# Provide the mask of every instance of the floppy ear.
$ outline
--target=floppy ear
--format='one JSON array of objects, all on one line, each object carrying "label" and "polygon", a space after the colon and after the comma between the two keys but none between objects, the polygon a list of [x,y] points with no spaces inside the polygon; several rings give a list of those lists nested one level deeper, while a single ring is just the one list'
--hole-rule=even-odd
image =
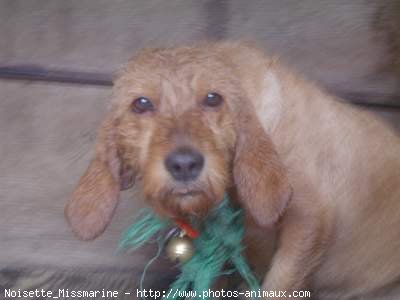
[{"label": "floppy ear", "polygon": [[289,201],[291,196],[291,188],[289,184],[285,169],[280,160],[275,150],[272,142],[259,122],[256,115],[248,109],[240,108],[240,112],[237,115],[237,133],[238,133],[234,163],[234,177],[240,200],[244,206],[251,214],[257,223],[262,226],[266,226],[275,223],[283,212]]},{"label": "floppy ear", "polygon": [[123,167],[118,156],[115,139],[115,129],[111,119],[106,119],[103,123],[98,135],[97,142],[96,157],[90,162],[89,166],[84,174],[80,179],[79,183],[68,202],[65,209],[65,215],[69,223],[73,230],[80,239],[86,240],[90,240],[95,238],[103,232],[110,221],[118,202],[120,190],[130,187],[133,183],[134,176],[131,170]]}]

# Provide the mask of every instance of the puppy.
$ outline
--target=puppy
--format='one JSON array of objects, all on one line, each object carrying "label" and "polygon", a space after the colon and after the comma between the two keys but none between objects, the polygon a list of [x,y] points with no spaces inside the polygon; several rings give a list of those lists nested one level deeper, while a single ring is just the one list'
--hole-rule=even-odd
[{"label": "puppy", "polygon": [[[143,50],[132,59],[115,82],[112,106],[99,131],[96,153],[66,207],[66,217],[77,236],[85,240],[93,239],[104,231],[112,216],[118,201],[120,190],[130,187],[135,180],[145,198],[157,213],[166,218],[203,216],[222,199],[225,191],[244,208],[247,217],[246,228],[247,253],[250,260],[265,275],[262,286],[265,291],[286,291],[286,297],[296,290],[312,289],[314,299],[398,299],[400,292],[396,285],[400,278],[400,138],[373,116],[331,96],[287,69],[279,62],[251,44],[236,42],[220,42],[187,47]],[[270,242],[273,232],[277,232],[276,250]]]}]

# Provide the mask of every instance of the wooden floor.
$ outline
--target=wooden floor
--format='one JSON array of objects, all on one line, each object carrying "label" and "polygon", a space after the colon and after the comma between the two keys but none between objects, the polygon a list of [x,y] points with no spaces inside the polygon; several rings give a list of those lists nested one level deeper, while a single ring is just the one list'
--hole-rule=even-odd
[{"label": "wooden floor", "polygon": [[[154,246],[129,254],[116,252],[119,236],[143,206],[141,198],[135,190],[124,192],[111,225],[99,239],[92,242],[82,242],[75,239],[64,220],[63,209],[66,201],[91,157],[96,129],[106,110],[112,96],[109,80],[114,72],[142,46],[171,44],[194,41],[206,38],[254,38],[272,53],[278,54],[292,66],[333,92],[350,100],[378,105],[367,108],[386,120],[392,126],[400,130],[400,93],[400,53],[395,52],[400,30],[397,22],[400,11],[397,1],[371,1],[367,4],[362,0],[325,5],[309,0],[296,4],[292,1],[267,2],[255,1],[249,6],[242,1],[167,1],[151,0],[142,2],[123,0],[111,3],[105,0],[71,2],[58,0],[6,0],[0,2],[0,247],[0,298],[4,289],[20,290],[44,289],[54,291],[59,289],[80,290],[116,290],[122,299],[134,299],[137,295],[124,293],[136,291],[145,264],[155,253]],[[146,277],[146,286],[161,289],[173,278],[176,271],[162,258],[151,268]],[[33,70],[27,78],[17,74],[11,81],[6,70]],[[38,71],[42,70],[46,76],[38,78]]]}]

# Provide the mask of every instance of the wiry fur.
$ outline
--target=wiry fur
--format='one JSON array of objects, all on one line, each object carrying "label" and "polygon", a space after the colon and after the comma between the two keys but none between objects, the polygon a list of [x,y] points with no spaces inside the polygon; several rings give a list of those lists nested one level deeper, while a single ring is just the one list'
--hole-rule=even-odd
[{"label": "wiry fur", "polygon": [[[253,46],[245,43],[223,42],[189,47],[143,50],[129,63],[116,82],[113,106],[99,134],[97,155],[82,178],[66,209],[66,214],[73,229],[82,239],[92,239],[103,231],[110,219],[118,199],[119,189],[129,187],[134,177],[142,189],[145,197],[158,213],[167,217],[203,215],[228,191],[245,209],[247,218],[246,229],[247,254],[252,264],[261,272],[268,270],[263,285],[264,289],[289,291],[311,288],[316,299],[374,299],[378,293],[380,299],[396,299],[400,294],[395,284],[400,278],[400,141],[398,136],[371,115],[341,102],[289,71],[280,63]],[[193,147],[204,155],[206,163],[198,179],[187,185],[172,180],[164,165],[165,156],[180,145]],[[138,115],[130,110],[133,99],[144,96],[152,100],[156,111]],[[220,108],[209,108],[202,106],[201,101],[208,92],[218,92],[226,100]],[[276,230],[278,234],[277,248],[271,261],[272,245],[270,241]]]}]

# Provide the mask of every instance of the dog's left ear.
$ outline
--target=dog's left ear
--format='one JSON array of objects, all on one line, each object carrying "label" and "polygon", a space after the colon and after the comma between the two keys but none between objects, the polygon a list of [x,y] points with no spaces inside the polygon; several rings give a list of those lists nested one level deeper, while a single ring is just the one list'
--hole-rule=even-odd
[{"label": "dog's left ear", "polygon": [[237,138],[233,170],[234,174],[234,178],[240,200],[242,204],[251,214],[257,223],[262,226],[267,226],[276,222],[283,212],[287,205],[291,196],[292,190],[288,180],[285,168],[280,160],[272,142],[259,122],[255,113],[247,108],[241,107],[237,115]]}]

